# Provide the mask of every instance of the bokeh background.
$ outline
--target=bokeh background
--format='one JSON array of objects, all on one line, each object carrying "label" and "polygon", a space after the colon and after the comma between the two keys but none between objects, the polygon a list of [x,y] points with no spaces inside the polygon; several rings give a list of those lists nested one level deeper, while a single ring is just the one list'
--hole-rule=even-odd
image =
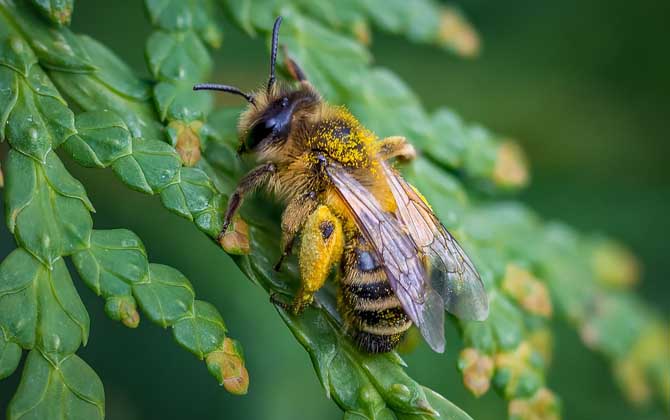
[{"label": "bokeh background", "polygon": [[[372,50],[377,63],[395,70],[418,93],[429,109],[447,104],[465,118],[516,139],[525,147],[531,163],[532,183],[520,198],[547,218],[564,220],[584,231],[608,233],[628,244],[641,259],[645,274],[638,292],[667,316],[670,299],[668,225],[670,210],[670,174],[668,170],[670,101],[670,57],[668,53],[670,2],[617,0],[507,1],[470,0],[458,2],[482,36],[484,47],[480,59],[466,61],[430,47],[417,45],[375,32]],[[98,212],[94,217],[96,228],[129,227],[143,239],[152,261],[167,263],[180,269],[191,279],[200,295],[220,308],[232,336],[242,341],[251,378],[250,394],[235,398],[216,385],[204,365],[174,343],[170,333],[146,321],[133,331],[105,317],[102,302],[81,284],[77,285],[91,316],[91,335],[88,346],[79,351],[105,383],[108,419],[210,418],[215,419],[337,419],[342,415],[334,403],[326,399],[307,356],[268,303],[266,294],[243,277],[231,261],[189,223],[165,211],[157,199],[128,191],[109,171],[87,170],[69,164],[74,175],[84,183]],[[556,320],[555,358],[549,376],[549,386],[563,397],[565,419],[666,419],[660,408],[652,406],[633,411],[613,383],[610,369],[602,358],[584,349],[575,332]],[[72,28],[99,39],[146,76],[143,51],[149,27],[141,2],[135,0],[77,1]],[[411,375],[446,396],[477,419],[500,419],[506,413],[505,403],[492,392],[477,400],[464,390],[456,369],[458,337],[450,330],[447,355],[435,355],[424,345],[407,358]],[[224,27],[225,38],[213,79],[251,88],[266,76],[267,58],[264,40],[249,38],[232,27]],[[0,383],[0,410],[3,414],[20,377],[16,375]],[[15,246],[4,224],[0,228],[0,260]]]}]

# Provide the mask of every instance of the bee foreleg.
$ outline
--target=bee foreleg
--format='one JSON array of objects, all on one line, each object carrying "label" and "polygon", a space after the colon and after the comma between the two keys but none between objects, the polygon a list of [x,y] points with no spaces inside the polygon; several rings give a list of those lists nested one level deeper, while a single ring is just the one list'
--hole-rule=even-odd
[{"label": "bee foreleg", "polygon": [[232,195],[230,196],[224,217],[222,229],[218,236],[219,242],[227,230],[233,217],[238,210],[242,203],[245,195],[253,191],[263,185],[267,183],[276,171],[276,167],[274,163],[267,163],[257,167],[246,174],[240,181]]},{"label": "bee foreleg", "polygon": [[408,142],[406,138],[401,136],[393,136],[382,139],[380,143],[378,157],[385,161],[393,158],[397,158],[404,161],[410,161],[416,158],[417,153],[412,144]]},{"label": "bee foreleg", "polygon": [[290,255],[296,235],[304,225],[308,217],[316,208],[317,204],[315,192],[311,192],[294,199],[288,203],[282,215],[281,228],[282,231],[281,246],[282,253],[279,260],[274,267],[274,271],[280,271],[284,258]]},{"label": "bee foreleg", "polygon": [[341,222],[326,206],[321,205],[314,210],[307,219],[303,228],[299,254],[299,262],[301,278],[301,286],[292,303],[291,310],[294,314],[300,314],[308,305],[312,303],[314,294],[323,286],[333,266],[339,262],[344,248],[344,240]]}]

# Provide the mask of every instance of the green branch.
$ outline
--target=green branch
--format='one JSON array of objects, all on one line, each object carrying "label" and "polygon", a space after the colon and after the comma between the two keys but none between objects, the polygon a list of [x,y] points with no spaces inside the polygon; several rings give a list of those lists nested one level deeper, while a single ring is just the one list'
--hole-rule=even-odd
[{"label": "green branch", "polygon": [[[93,209],[81,184],[68,173],[53,150],[60,148],[85,167],[109,167],[128,188],[159,196],[165,208],[189,220],[212,239],[218,234],[227,197],[245,169],[235,157],[237,108],[214,111],[209,93],[192,93],[191,84],[205,80],[213,62],[205,45],[218,47],[221,41],[213,1],[146,0],[146,7],[154,31],[147,41],[146,58],[153,81],[141,81],[120,59],[97,41],[66,29],[73,2],[21,4],[0,0],[0,126],[11,150],[3,167],[6,177],[7,222],[19,245],[0,265],[0,379],[17,369],[22,349],[30,350],[21,383],[8,411],[11,419],[29,413],[39,417],[69,406],[71,417],[96,418],[104,416],[104,396],[99,378],[75,353],[88,337],[88,316],[62,260],[70,256],[82,280],[105,301],[107,315],[132,328],[139,322],[138,305],[150,320],[171,329],[177,342],[205,361],[212,374],[232,392],[245,392],[248,380],[239,345],[227,337],[222,317],[212,305],[195,299],[191,283],[173,268],[149,263],[142,242],[131,231],[94,231],[90,213]],[[520,204],[475,199],[483,192],[513,191],[527,184],[528,174],[523,155],[515,144],[476,125],[466,123],[446,108],[428,114],[412,91],[389,70],[371,67],[369,24],[418,42],[432,43],[467,56],[477,53],[478,37],[461,14],[429,0],[416,2],[364,0],[339,8],[304,0],[247,0],[243,2],[221,2],[229,16],[248,33],[266,33],[278,13],[285,17],[281,41],[328,101],[345,104],[378,135],[406,135],[422,153],[405,171],[471,256],[481,271],[492,306],[487,322],[454,322],[466,343],[458,361],[466,388],[480,396],[492,386],[508,401],[510,418],[558,418],[561,405],[545,384],[552,348],[548,319],[555,313],[579,330],[586,344],[612,360],[616,375],[630,396],[641,400],[654,393],[667,398],[667,325],[627,289],[635,276],[634,260],[611,241],[579,235],[565,225],[547,224]],[[331,287],[317,295],[317,303],[298,319],[279,309],[279,314],[308,353],[327,395],[345,412],[345,418],[470,418],[456,406],[408,376],[397,353],[374,356],[360,353],[342,333]],[[250,201],[222,243],[245,274],[268,292],[291,293],[299,284],[294,260],[279,275],[271,270],[279,249],[278,210]]]}]

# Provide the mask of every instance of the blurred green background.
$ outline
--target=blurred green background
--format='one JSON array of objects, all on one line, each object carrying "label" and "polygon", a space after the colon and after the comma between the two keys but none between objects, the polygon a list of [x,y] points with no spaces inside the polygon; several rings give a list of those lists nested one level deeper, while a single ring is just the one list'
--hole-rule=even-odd
[{"label": "blurred green background", "polygon": [[[377,63],[399,72],[430,109],[448,104],[466,119],[519,140],[529,155],[533,180],[521,198],[546,218],[566,221],[586,232],[606,232],[630,245],[644,264],[644,278],[638,291],[668,317],[670,295],[667,218],[670,213],[670,178],[666,160],[670,150],[667,123],[670,112],[670,57],[668,53],[670,2],[609,0],[544,2],[471,0],[459,3],[482,36],[484,47],[481,58],[468,62],[427,46],[420,46],[375,32],[372,49]],[[107,170],[88,170],[69,165],[74,175],[84,183],[97,210],[95,228],[132,228],[144,241],[152,261],[176,266],[192,280],[198,294],[219,307],[232,336],[242,341],[251,378],[250,393],[242,398],[229,395],[207,374],[205,366],[173,341],[171,334],[144,320],[136,331],[128,329],[104,316],[103,302],[84,287],[77,285],[90,313],[92,328],[88,346],[79,353],[97,372],[105,384],[108,419],[208,418],[245,419],[341,418],[339,408],[325,397],[308,357],[275,313],[264,292],[243,277],[232,262],[188,222],[165,211],[157,199],[129,191]],[[613,383],[610,369],[602,358],[584,349],[575,332],[560,321],[554,321],[557,334],[549,385],[563,398],[565,419],[665,419],[657,406],[633,410]],[[142,74],[147,75],[142,51],[150,29],[140,1],[82,1],[77,2],[72,26],[75,31],[89,34],[112,48]],[[424,345],[407,358],[412,376],[446,396],[477,419],[503,419],[506,404],[492,392],[478,400],[465,392],[456,369],[458,338],[450,327],[447,355],[435,355]],[[210,81],[227,82],[245,88],[255,87],[266,76],[267,56],[264,40],[250,38],[231,27],[224,27],[224,46],[217,54],[217,72]],[[0,383],[0,413],[4,410],[20,379],[17,374]],[[4,224],[0,229],[0,260],[15,246]]]}]

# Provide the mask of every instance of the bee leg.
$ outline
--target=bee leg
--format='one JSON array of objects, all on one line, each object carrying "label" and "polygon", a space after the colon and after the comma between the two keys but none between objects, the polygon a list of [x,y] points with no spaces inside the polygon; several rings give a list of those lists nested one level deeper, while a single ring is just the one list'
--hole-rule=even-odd
[{"label": "bee leg", "polygon": [[320,205],[309,216],[304,226],[300,248],[299,257],[301,280],[301,286],[291,305],[291,310],[295,315],[299,314],[312,303],[314,294],[323,286],[333,266],[339,263],[344,247],[344,239],[342,227],[340,220],[334,216],[327,206]]},{"label": "bee leg", "polygon": [[308,217],[317,207],[316,192],[311,192],[289,202],[286,207],[282,215],[281,228],[282,232],[281,245],[282,253],[278,261],[274,267],[274,271],[280,271],[283,261],[291,252],[297,234],[304,225]]},{"label": "bee leg", "polygon": [[227,230],[233,217],[241,205],[246,194],[251,192],[263,185],[267,183],[276,172],[276,167],[274,163],[267,163],[257,167],[249,172],[241,179],[234,192],[229,198],[227,208],[224,217],[222,229],[217,238],[219,243]]},{"label": "bee leg", "polygon": [[390,136],[392,137],[387,137],[381,140],[378,155],[383,160],[388,160],[394,158],[404,161],[410,161],[416,158],[417,153],[414,147],[409,143],[405,137],[399,136]]},{"label": "bee leg", "polygon": [[284,64],[290,75],[293,79],[299,82],[307,82],[306,76],[304,72],[296,62],[290,57],[286,48],[283,44],[282,47],[282,51],[285,58],[284,60]]}]

